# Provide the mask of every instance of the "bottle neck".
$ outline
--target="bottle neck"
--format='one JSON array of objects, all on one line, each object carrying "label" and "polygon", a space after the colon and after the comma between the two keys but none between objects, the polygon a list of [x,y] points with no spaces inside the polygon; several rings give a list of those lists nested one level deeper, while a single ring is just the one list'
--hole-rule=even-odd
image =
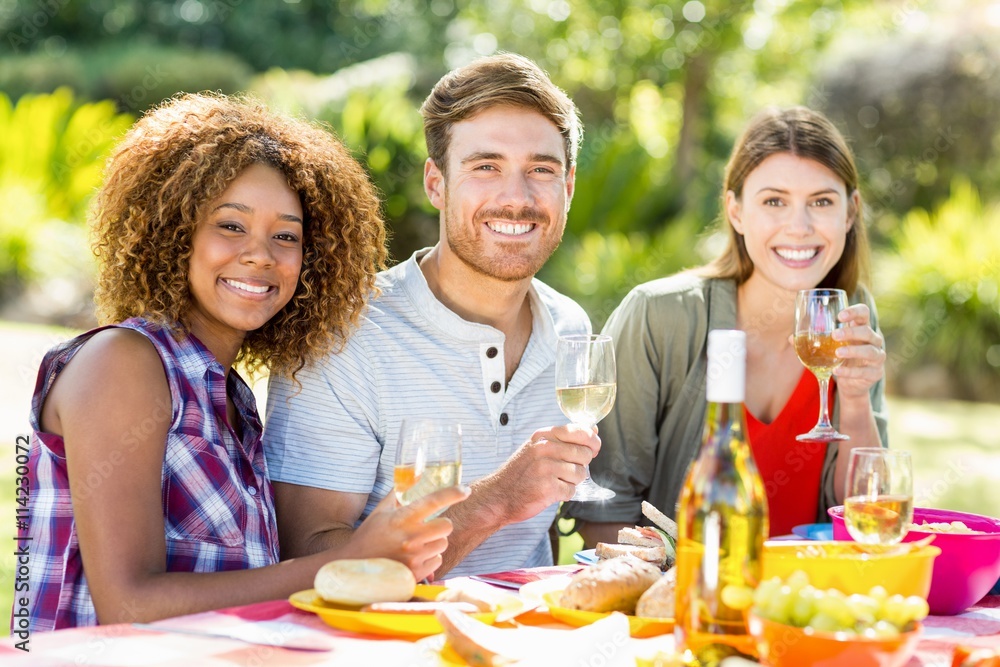
[{"label": "bottle neck", "polygon": [[708,402],[706,416],[707,436],[703,442],[703,447],[735,453],[741,447],[746,445],[746,429],[744,421],[744,408],[742,403],[716,402]]}]

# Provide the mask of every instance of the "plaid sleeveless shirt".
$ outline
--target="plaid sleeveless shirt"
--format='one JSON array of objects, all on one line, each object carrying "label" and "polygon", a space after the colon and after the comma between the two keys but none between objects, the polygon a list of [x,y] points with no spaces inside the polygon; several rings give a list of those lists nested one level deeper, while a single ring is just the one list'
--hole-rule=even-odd
[{"label": "plaid sleeveless shirt", "polygon": [[[170,420],[161,478],[161,492],[166,543],[166,572],[210,572],[254,568],[276,563],[279,556],[272,490],[261,445],[261,424],[251,388],[232,370],[227,381],[222,367],[204,345],[190,334],[176,340],[169,329],[140,318],[133,318],[114,326],[134,330],[148,337],[162,360],[172,399],[143,418],[137,418],[132,431],[121,438],[127,449],[129,437],[139,446],[134,432],[143,430],[143,419]],[[116,456],[94,463],[86,478],[69,480],[62,437],[40,431],[41,406],[59,373],[89,338],[106,327],[95,329],[50,350],[42,361],[32,402],[29,471],[28,529],[18,533],[30,546],[29,596],[30,630],[43,631],[98,623],[83,567],[70,493],[70,483],[77,494],[87,493],[103,481],[102,471],[122,460]],[[242,428],[242,442],[225,424],[227,390],[234,402]],[[131,622],[125,609],[121,618],[109,619],[113,622]]]}]

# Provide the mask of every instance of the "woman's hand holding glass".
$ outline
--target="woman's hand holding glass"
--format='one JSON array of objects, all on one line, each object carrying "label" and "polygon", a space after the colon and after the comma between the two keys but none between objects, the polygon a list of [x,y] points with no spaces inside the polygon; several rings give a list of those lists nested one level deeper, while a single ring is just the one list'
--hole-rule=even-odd
[{"label": "woman's hand holding glass", "polygon": [[402,422],[394,469],[394,490],[397,501],[402,505],[406,505],[436,490],[459,485],[461,480],[461,425],[427,419],[409,419]]},{"label": "woman's hand holding glass", "polygon": [[840,400],[869,400],[870,388],[884,376],[885,355],[883,337],[870,326],[871,312],[866,304],[848,306],[846,291],[835,289],[813,289],[799,291],[796,301],[796,321],[794,343],[799,358],[819,380],[821,409],[817,425],[808,433],[798,436],[798,440],[813,441],[847,440],[848,436],[838,432],[830,423],[828,401],[828,384],[831,377],[836,377]]},{"label": "woman's hand holding glass", "polygon": [[842,326],[834,332],[834,338],[842,343],[837,353],[842,362],[834,371],[840,398],[845,399],[859,398],[868,400],[872,386],[884,377],[887,356],[884,347],[884,337],[871,327],[871,311],[866,304],[855,304],[844,309],[838,315],[838,319]]}]

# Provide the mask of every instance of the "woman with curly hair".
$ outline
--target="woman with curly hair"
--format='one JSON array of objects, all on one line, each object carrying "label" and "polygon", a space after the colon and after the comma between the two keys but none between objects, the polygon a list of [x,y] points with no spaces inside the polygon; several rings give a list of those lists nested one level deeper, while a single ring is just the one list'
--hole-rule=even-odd
[{"label": "woman with curly hair", "polygon": [[347,149],[321,128],[271,113],[255,101],[191,94],[166,103],[137,122],[110,158],[104,186],[96,198],[95,251],[100,260],[96,301],[102,326],[50,350],[42,362],[33,402],[30,462],[30,527],[20,535],[32,540],[30,630],[49,630],[73,626],[142,621],[283,597],[310,586],[319,567],[335,558],[386,556],[406,563],[420,579],[446,546],[451,522],[430,515],[464,498],[468,490],[448,489],[402,509],[387,500],[345,544],[312,556],[280,562],[273,497],[261,444],[261,425],[252,392],[232,366],[292,377],[304,364],[343,343],[375,288],[374,276],[385,260],[384,230],[375,189]]}]

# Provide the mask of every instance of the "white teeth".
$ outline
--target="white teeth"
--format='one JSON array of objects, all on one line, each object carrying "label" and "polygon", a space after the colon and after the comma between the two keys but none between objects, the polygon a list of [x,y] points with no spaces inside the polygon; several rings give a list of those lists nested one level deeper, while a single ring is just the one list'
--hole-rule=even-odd
[{"label": "white teeth", "polygon": [[226,279],[225,282],[229,285],[238,289],[256,294],[262,294],[270,290],[270,286],[254,286],[244,283],[236,281],[230,279]]},{"label": "white teeth", "polygon": [[489,222],[488,225],[490,229],[498,233],[509,235],[520,235],[528,232],[532,230],[534,226],[533,224],[521,224],[498,222]]},{"label": "white teeth", "polygon": [[817,248],[802,249],[780,248],[775,248],[776,253],[784,259],[791,261],[803,261],[811,259],[817,254],[818,250]]}]

